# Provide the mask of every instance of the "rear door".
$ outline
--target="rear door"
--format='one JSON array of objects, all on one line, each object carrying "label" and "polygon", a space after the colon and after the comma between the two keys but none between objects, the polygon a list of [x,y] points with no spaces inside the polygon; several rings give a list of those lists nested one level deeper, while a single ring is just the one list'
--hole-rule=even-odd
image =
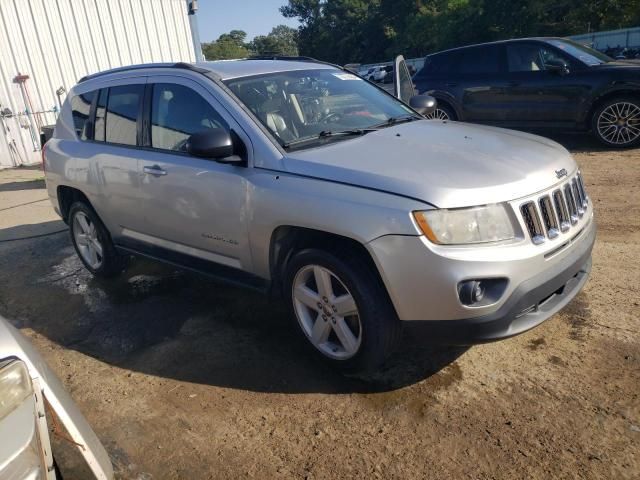
[{"label": "rear door", "polygon": [[128,229],[137,228],[143,221],[144,216],[140,204],[140,185],[138,173],[138,163],[142,106],[146,81],[146,77],[115,80],[99,90],[94,106],[92,149],[84,149],[91,154],[91,162],[81,163],[76,165],[94,166],[95,170],[89,168],[84,172],[78,167],[74,175],[95,179],[96,197],[91,199],[94,207],[116,241]]},{"label": "rear door", "polygon": [[500,43],[480,46],[462,49],[451,55],[449,70],[449,77],[445,83],[445,87],[458,101],[461,112],[462,120],[471,122],[486,123],[499,123],[505,118],[504,92],[507,84],[504,48]]},{"label": "rear door", "polygon": [[399,99],[408,105],[411,98],[416,95],[416,91],[404,57],[401,55],[395,58],[394,63],[393,75],[394,95]]},{"label": "rear door", "polygon": [[144,154],[139,158],[142,198],[141,205],[145,213],[144,230],[136,234],[139,241],[184,255],[244,270],[250,265],[247,226],[248,168],[192,156],[186,153],[185,145],[190,135],[209,129],[221,128],[235,132],[246,147],[249,160],[252,154],[249,139],[208,88],[188,78],[169,75],[149,77],[145,121],[149,123]]}]

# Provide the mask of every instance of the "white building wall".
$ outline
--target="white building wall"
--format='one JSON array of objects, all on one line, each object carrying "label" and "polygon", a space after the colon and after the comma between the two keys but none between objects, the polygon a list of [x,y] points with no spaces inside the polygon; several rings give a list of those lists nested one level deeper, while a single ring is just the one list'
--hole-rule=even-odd
[{"label": "white building wall", "polygon": [[[0,168],[22,164],[36,163],[40,161],[39,126],[55,124],[59,106],[56,91],[62,86],[66,92],[83,76],[103,70],[138,63],[183,61],[191,62],[196,60],[186,0],[0,0],[0,111],[8,108],[14,115],[0,117]],[[29,76],[24,89],[14,80],[18,73]]]}]

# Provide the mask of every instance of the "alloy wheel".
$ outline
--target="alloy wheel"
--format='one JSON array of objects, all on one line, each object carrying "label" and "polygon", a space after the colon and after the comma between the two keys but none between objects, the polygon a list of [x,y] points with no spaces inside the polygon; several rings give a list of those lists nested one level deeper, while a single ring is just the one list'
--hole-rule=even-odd
[{"label": "alloy wheel", "polygon": [[332,272],[326,268],[318,265],[307,265],[297,272],[292,285],[292,295],[295,313],[299,324],[307,338],[318,350],[331,359],[344,360],[351,358],[358,352],[362,341],[362,326],[357,306],[354,297],[342,281]]},{"label": "alloy wheel", "polygon": [[445,110],[438,108],[436,108],[433,112],[429,114],[424,116],[424,118],[428,119],[441,120],[450,120],[450,116],[449,115]]},{"label": "alloy wheel", "polygon": [[640,106],[634,104],[629,102],[618,102],[610,105],[601,112],[597,121],[597,127],[599,135],[608,143],[616,145],[624,145],[632,143],[640,138]]},{"label": "alloy wheel", "polygon": [[80,211],[75,214],[73,221],[73,231],[74,239],[80,254],[85,262],[93,269],[97,269],[101,266],[103,259],[103,246],[98,237],[98,233],[95,225],[85,213]]}]

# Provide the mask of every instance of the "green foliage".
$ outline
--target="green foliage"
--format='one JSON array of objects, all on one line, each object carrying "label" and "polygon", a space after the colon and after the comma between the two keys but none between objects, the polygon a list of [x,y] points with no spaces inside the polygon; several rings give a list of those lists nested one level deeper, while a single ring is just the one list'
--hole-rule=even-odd
[{"label": "green foliage", "polygon": [[298,30],[284,25],[280,25],[273,28],[271,32],[265,36],[257,36],[250,44],[249,48],[254,54],[265,55],[279,55],[298,56]]},{"label": "green foliage", "polygon": [[216,41],[209,43],[203,43],[202,47],[204,55],[207,60],[233,59],[245,58],[251,55],[258,54],[288,55],[293,56],[298,55],[298,30],[284,25],[280,25],[273,28],[271,32],[265,36],[257,36],[250,42],[245,42],[247,34],[243,31],[239,30],[233,30],[228,33],[222,34]]},{"label": "green foliage", "polygon": [[232,30],[231,32],[221,35],[216,41],[209,43],[203,43],[202,46],[203,54],[207,60],[234,59],[247,57],[249,55],[249,51],[245,43],[246,32],[239,30]]},{"label": "green foliage", "polygon": [[421,56],[434,51],[469,44],[502,39],[531,36],[563,36],[601,30],[631,27],[640,25],[640,0],[369,0],[290,0],[281,10],[283,16],[300,19],[298,46],[301,54],[341,64],[355,62],[367,63],[391,58],[400,53],[406,56]]}]

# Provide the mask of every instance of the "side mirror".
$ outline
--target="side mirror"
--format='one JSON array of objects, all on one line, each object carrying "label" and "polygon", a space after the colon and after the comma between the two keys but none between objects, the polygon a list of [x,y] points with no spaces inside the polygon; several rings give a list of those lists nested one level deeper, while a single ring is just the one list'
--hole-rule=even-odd
[{"label": "side mirror", "polygon": [[555,72],[560,75],[566,75],[570,73],[569,66],[564,62],[560,60],[550,60],[552,61],[546,62],[545,67],[547,71]]},{"label": "side mirror", "polygon": [[416,95],[411,97],[409,103],[410,107],[417,111],[419,113],[424,116],[431,114],[436,110],[437,104],[437,100],[433,97],[429,95]]},{"label": "side mirror", "polygon": [[243,163],[242,157],[234,155],[234,142],[230,133],[221,127],[214,129],[210,129],[195,133],[188,138],[186,146],[187,152],[194,156],[213,159],[222,163]]}]

